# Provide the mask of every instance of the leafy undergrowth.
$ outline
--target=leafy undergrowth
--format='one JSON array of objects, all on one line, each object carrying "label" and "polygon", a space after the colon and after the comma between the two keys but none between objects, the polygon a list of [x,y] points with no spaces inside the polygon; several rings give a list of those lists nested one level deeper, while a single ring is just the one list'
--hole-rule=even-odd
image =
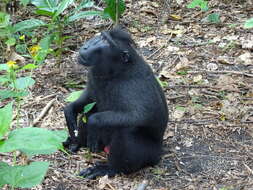
[{"label": "leafy undergrowth", "polygon": [[[35,159],[43,161],[47,160],[52,163],[43,184],[31,189],[52,189],[62,184],[68,189],[110,189],[135,190],[144,179],[148,181],[147,190],[184,189],[209,189],[216,190],[249,189],[253,187],[253,137],[253,29],[243,29],[243,23],[252,16],[253,8],[251,1],[209,1],[210,10],[206,12],[196,9],[187,9],[187,4],[180,1],[173,1],[169,4],[165,1],[149,1],[142,0],[128,3],[128,9],[122,20],[128,27],[139,47],[141,52],[165,85],[164,89],[166,94],[170,113],[170,121],[164,139],[164,154],[159,165],[149,168],[128,176],[121,175],[111,179],[103,178],[93,181],[89,181],[76,177],[77,172],[98,160],[106,159],[105,153],[89,155],[83,150],[74,155],[69,156],[61,152],[48,156],[40,155]],[[85,84],[87,71],[77,65],[75,59],[76,54],[83,41],[98,32],[107,28],[108,24],[100,20],[86,20],[71,29],[72,35],[79,37],[68,41],[75,47],[74,52],[69,52],[63,55],[65,62],[56,68],[54,59],[48,59],[45,64],[34,71],[36,80],[32,95],[28,97],[25,104],[21,106],[21,125],[28,126],[39,116],[42,109],[52,100],[54,101],[47,115],[36,125],[41,128],[62,129],[66,127],[62,109],[66,103],[65,99],[71,91],[80,90]],[[220,22],[216,24],[206,22],[205,18],[212,12],[220,13]],[[2,160],[11,162],[8,154],[0,154]]]}]

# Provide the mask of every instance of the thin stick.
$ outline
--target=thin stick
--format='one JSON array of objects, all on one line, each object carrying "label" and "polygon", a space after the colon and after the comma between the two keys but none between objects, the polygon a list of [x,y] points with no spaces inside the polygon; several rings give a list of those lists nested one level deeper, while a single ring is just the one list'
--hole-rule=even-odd
[{"label": "thin stick", "polygon": [[48,103],[43,109],[38,117],[33,121],[33,125],[35,125],[46,115],[50,108],[53,104],[55,100],[56,99],[53,99],[49,102]]},{"label": "thin stick", "polygon": [[228,74],[243,75],[249,77],[253,77],[253,74],[243,72],[235,71],[226,71],[228,70],[220,71],[210,71],[204,70],[201,70],[197,71],[189,71],[186,73],[190,74],[203,73],[218,74]]}]

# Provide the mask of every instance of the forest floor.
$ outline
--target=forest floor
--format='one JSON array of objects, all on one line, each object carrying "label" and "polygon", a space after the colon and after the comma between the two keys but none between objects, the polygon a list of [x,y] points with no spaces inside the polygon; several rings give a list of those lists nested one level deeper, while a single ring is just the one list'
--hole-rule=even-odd
[{"label": "forest floor", "polygon": [[[37,190],[54,189],[60,184],[70,190],[102,189],[109,190],[135,190],[145,179],[148,183],[146,190],[253,190],[253,29],[247,30],[242,27],[245,20],[253,16],[253,1],[209,1],[209,11],[203,12],[197,9],[186,8],[187,3],[179,1],[171,1],[170,5],[165,2],[141,0],[127,3],[128,9],[122,19],[122,23],[128,28],[138,46],[141,53],[153,69],[155,73],[164,83],[164,91],[166,95],[169,109],[169,121],[166,133],[164,137],[164,153],[158,166],[146,168],[136,173],[129,175],[120,175],[109,179],[105,177],[95,180],[89,181],[76,176],[77,172],[98,160],[107,159],[105,154],[92,154],[92,158],[87,158],[85,150],[81,150],[76,154],[68,156],[62,152],[58,152],[52,155],[37,156],[32,160],[45,160],[50,161],[51,165],[46,177],[42,184],[31,189]],[[80,90],[85,86],[87,70],[76,64],[76,56],[79,48],[86,39],[103,30],[108,29],[110,22],[94,18],[95,19],[79,21],[75,26],[69,26],[68,30],[75,39],[69,39],[69,44],[73,44],[72,49],[64,54],[63,61],[59,69],[55,65],[55,60],[51,58],[47,59],[45,64],[34,71],[36,83],[32,90],[32,95],[26,99],[26,103],[22,107],[22,125],[30,126],[33,120],[37,118],[44,107],[52,100],[55,100],[48,113],[37,125],[38,127],[54,129],[66,129],[63,107],[67,104],[64,99],[73,91]],[[206,22],[205,17],[212,12],[220,13],[221,22],[217,25]],[[4,156],[4,160],[9,160],[9,156]]]}]

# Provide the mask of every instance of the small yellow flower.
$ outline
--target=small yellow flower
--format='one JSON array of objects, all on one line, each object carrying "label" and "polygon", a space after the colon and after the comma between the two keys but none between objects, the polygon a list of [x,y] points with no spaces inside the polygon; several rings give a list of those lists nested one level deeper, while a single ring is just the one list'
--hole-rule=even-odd
[{"label": "small yellow flower", "polygon": [[25,39],[25,35],[23,35],[19,37],[20,40],[24,40]]},{"label": "small yellow flower", "polygon": [[7,64],[9,68],[14,68],[15,65],[16,67],[16,62],[11,60],[6,63]]},{"label": "small yellow flower", "polygon": [[35,45],[29,48],[30,54],[34,57],[41,48],[39,45]]}]

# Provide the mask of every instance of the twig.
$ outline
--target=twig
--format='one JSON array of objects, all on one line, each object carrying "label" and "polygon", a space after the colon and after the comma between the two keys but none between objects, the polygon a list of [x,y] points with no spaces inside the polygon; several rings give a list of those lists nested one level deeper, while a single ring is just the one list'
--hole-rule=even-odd
[{"label": "twig", "polygon": [[209,88],[214,89],[218,89],[220,88],[205,85],[171,85],[167,87],[167,88],[171,89],[178,88],[182,87],[180,88]]},{"label": "twig", "polygon": [[148,181],[146,180],[144,180],[137,188],[136,190],[145,190],[148,185]]},{"label": "twig", "polygon": [[222,71],[210,71],[204,70],[201,70],[197,71],[188,71],[187,73],[191,74],[202,73],[218,74],[228,74],[243,75],[249,77],[253,77],[253,74],[243,72],[235,71],[224,71],[226,70]]},{"label": "twig", "polygon": [[33,121],[33,125],[36,125],[46,114],[50,108],[53,104],[55,100],[56,99],[53,99],[49,102],[48,103],[43,109],[38,117]]},{"label": "twig", "polygon": [[205,123],[217,123],[217,120],[194,120],[191,119],[187,120],[182,120],[178,121],[174,120],[169,121],[169,123],[184,123],[195,124],[193,123],[197,124],[196,123],[198,124],[203,123],[207,124]]},{"label": "twig", "polygon": [[163,46],[161,47],[156,50],[151,54],[146,58],[149,59],[158,52],[166,46]]},{"label": "twig", "polygon": [[248,172],[252,175],[253,175],[253,171],[252,170],[249,166],[244,163],[243,165],[245,166]]}]

